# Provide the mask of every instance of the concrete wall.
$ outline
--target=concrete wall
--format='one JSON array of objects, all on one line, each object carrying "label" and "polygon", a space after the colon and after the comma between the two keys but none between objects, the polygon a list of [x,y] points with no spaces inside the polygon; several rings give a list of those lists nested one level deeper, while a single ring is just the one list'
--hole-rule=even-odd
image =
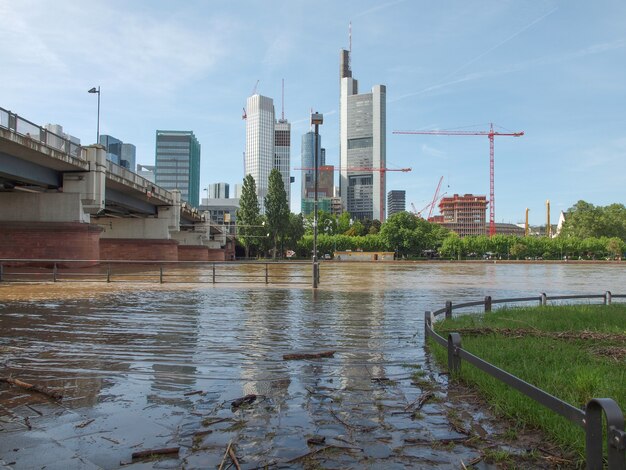
[{"label": "concrete wall", "polygon": [[89,222],[89,215],[84,214],[80,194],[66,193],[35,193],[13,192],[0,193],[0,221],[41,222]]},{"label": "concrete wall", "polygon": [[143,239],[107,239],[105,238],[100,240],[100,260],[126,260],[131,261],[136,260],[159,261],[178,261],[178,242],[173,240]]},{"label": "concrete wall", "polygon": [[98,218],[97,223],[103,230],[101,237],[103,239],[139,239],[166,240],[170,239],[169,223],[169,219],[147,218],[115,218],[107,217],[107,218]]}]

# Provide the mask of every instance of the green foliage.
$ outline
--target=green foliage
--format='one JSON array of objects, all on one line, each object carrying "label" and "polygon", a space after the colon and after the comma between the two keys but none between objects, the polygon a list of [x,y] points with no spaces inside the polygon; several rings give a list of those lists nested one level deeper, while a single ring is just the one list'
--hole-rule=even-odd
[{"label": "green foliage", "polygon": [[[626,405],[626,370],[620,360],[608,352],[624,346],[622,337],[626,328],[626,304],[614,304],[610,306],[596,305],[554,306],[547,307],[502,309],[483,315],[465,315],[435,323],[436,332],[444,336],[455,330],[461,334],[463,347],[474,354],[577,407],[583,407],[593,397],[612,397],[623,410]],[[577,426],[467,363],[462,363],[461,378],[476,385],[498,413],[505,415],[527,426],[543,428],[556,442],[569,449],[584,453],[584,432]],[[429,341],[439,362],[446,364],[446,350]],[[482,328],[490,328],[489,334],[475,334]],[[511,334],[510,328],[521,329],[519,334]],[[570,339],[564,339],[561,333],[567,333]]]},{"label": "green foliage", "polygon": [[289,208],[281,172],[274,168],[269,175],[268,184],[268,192],[264,199],[265,207],[265,214],[267,218],[268,231],[273,242],[273,258],[276,258],[277,248],[278,244],[282,242],[289,229]]},{"label": "green foliage", "polygon": [[564,225],[561,232],[561,236],[570,237],[574,237],[582,239],[588,238],[615,237],[620,239],[626,242],[626,207],[622,204],[612,204],[604,207],[591,204],[581,200],[567,211]]},{"label": "green foliage", "polygon": [[260,209],[256,192],[256,184],[253,176],[249,174],[244,177],[239,207],[236,212],[238,236],[238,241],[244,246],[246,253],[246,258],[249,257],[250,249],[258,244],[260,233]]},{"label": "green foliage", "polygon": [[439,225],[430,223],[407,212],[400,212],[391,216],[381,227],[380,232],[380,236],[387,250],[392,251],[397,251],[399,256],[420,256],[424,250],[435,250],[440,248],[449,231]]}]

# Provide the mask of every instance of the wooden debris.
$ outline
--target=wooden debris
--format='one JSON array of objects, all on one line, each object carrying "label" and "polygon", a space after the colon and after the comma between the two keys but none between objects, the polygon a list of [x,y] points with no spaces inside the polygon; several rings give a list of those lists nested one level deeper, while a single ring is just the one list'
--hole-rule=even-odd
[{"label": "wooden debris", "polygon": [[25,389],[25,390],[37,392],[47,396],[56,400],[60,400],[64,397],[57,392],[48,388],[47,387],[35,384],[31,384],[11,377],[0,377],[0,382],[5,382]]},{"label": "wooden debris", "polygon": [[207,426],[205,427],[211,426],[218,423],[231,420],[231,418],[227,417],[223,418],[219,418],[212,421],[208,421],[209,418],[206,419],[202,421],[203,426]]},{"label": "wooden debris", "polygon": [[210,430],[203,430],[201,431],[197,431],[194,433],[194,437],[202,437],[206,435],[210,434],[214,431]]},{"label": "wooden debris", "polygon": [[283,360],[297,360],[310,359],[321,358],[334,357],[335,350],[328,350],[330,351],[325,351],[314,353],[299,353],[283,354]]},{"label": "wooden debris", "polygon": [[231,408],[235,409],[240,407],[244,405],[248,405],[253,403],[257,398],[257,394],[249,394],[245,396],[237,399],[231,402]]},{"label": "wooden debris", "polygon": [[101,438],[111,442],[115,444],[120,444],[120,442],[112,438],[111,438],[104,436],[100,436]]},{"label": "wooden debris", "polygon": [[375,377],[371,379],[372,382],[377,383],[386,383],[390,382],[390,379],[386,377]]},{"label": "wooden debris", "polygon": [[25,406],[40,416],[43,416],[43,413],[38,410],[27,404]]},{"label": "wooden debris", "polygon": [[24,417],[24,423],[28,429],[28,430],[32,430],[32,425],[30,423],[29,417]]},{"label": "wooden debris", "polygon": [[75,425],[75,428],[83,428],[95,421],[95,419],[90,419],[88,420],[83,422],[79,424]]},{"label": "wooden debris", "polygon": [[232,444],[232,439],[228,444],[228,445],[224,454],[223,458],[221,462],[218,470],[222,470],[227,457],[229,454],[230,449]]},{"label": "wooden debris", "polygon": [[314,436],[308,439],[307,440],[307,444],[310,445],[323,445],[325,442],[326,438],[323,436]]},{"label": "wooden debris", "polygon": [[416,410],[420,410],[428,400],[434,397],[435,395],[431,390],[420,395],[420,397],[412,403],[408,405],[405,409],[405,411],[407,411],[413,407],[414,405]]},{"label": "wooden debris", "polygon": [[138,459],[145,458],[155,455],[165,455],[178,454],[181,447],[172,447],[170,448],[163,448],[151,449],[135,452],[132,453],[132,460]]},{"label": "wooden debris", "polygon": [[185,396],[189,396],[196,395],[204,393],[202,390],[195,390],[197,391],[192,391],[184,393],[183,395]]},{"label": "wooden debris", "polygon": [[349,447],[335,445],[328,445],[319,448],[297,457],[291,459],[285,462],[287,464],[296,462],[300,460],[308,458],[312,456],[330,449],[351,450],[361,450],[361,449]]},{"label": "wooden debris", "polygon": [[237,470],[241,470],[238,460],[232,446],[231,446],[228,451],[228,454],[230,457]]}]

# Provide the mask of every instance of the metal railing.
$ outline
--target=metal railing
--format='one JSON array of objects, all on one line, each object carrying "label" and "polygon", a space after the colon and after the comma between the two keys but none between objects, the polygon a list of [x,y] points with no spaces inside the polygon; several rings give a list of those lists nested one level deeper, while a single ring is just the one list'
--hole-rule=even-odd
[{"label": "metal railing", "polygon": [[79,143],[74,142],[66,137],[52,132],[45,128],[25,119],[18,115],[0,107],[0,126],[17,134],[47,146],[68,156],[74,158],[84,161],[82,154],[82,148]]},{"label": "metal railing", "polygon": [[[619,298],[626,299],[626,295],[615,295],[608,291],[604,294],[594,295],[570,295],[548,296],[544,293],[536,297],[497,299],[486,296],[484,300],[454,304],[450,301],[446,302],[445,307],[438,310],[425,312],[425,339],[431,338],[437,343],[447,349],[448,368],[451,373],[456,375],[460,372],[462,359],[491,376],[517,390],[533,400],[583,428],[586,436],[586,456],[587,468],[591,470],[601,470],[603,466],[603,433],[606,437],[608,460],[608,469],[613,470],[626,470],[626,434],[624,424],[624,416],[618,404],[611,398],[594,398],[589,401],[584,410],[570,404],[484,360],[462,348],[461,335],[455,332],[449,333],[447,340],[433,330],[433,323],[437,316],[444,314],[447,319],[451,318],[454,310],[483,305],[485,312],[490,312],[493,304],[535,302],[544,307],[548,301],[591,299],[602,299],[605,305],[611,304],[612,300]],[[603,412],[606,418],[606,433],[602,430]]]},{"label": "metal railing", "polygon": [[[88,282],[119,283],[123,282],[169,284],[219,284],[312,285],[313,275],[309,268],[311,263],[294,261],[284,262],[256,261],[252,262],[165,261],[138,261],[112,260],[108,261],[41,259],[34,260],[14,259],[2,259],[0,263],[0,282],[9,283],[58,282]],[[301,265],[304,269],[292,269]]]}]

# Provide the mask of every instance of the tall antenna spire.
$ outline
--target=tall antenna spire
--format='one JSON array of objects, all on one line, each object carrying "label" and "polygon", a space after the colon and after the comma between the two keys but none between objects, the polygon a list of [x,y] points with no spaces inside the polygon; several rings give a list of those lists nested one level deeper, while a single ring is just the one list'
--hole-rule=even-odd
[{"label": "tall antenna spire", "polygon": [[352,50],[352,31],[351,20],[349,23],[349,51],[351,54]]},{"label": "tall antenna spire", "polygon": [[281,102],[282,100],[281,106],[282,104],[281,120],[284,120],[284,77],[282,80],[282,95]]}]

